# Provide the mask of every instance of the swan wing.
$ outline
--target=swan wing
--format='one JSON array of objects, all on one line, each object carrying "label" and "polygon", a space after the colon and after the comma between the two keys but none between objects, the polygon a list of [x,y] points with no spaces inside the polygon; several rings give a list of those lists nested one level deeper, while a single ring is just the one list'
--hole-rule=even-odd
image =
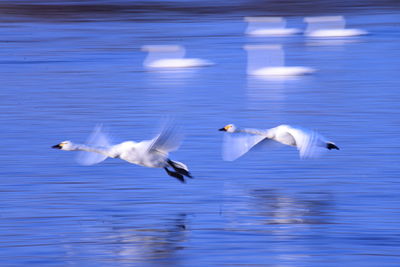
[{"label": "swan wing", "polygon": [[[108,136],[103,132],[102,125],[97,125],[87,140],[86,143],[87,146],[100,147],[104,149],[107,149],[111,147],[110,142]],[[93,165],[101,162],[105,160],[108,156],[105,155],[92,152],[80,151],[78,154],[76,159],[79,164],[84,165]]]},{"label": "swan wing", "polygon": [[150,140],[149,146],[147,150],[150,151],[155,150],[160,152],[167,153],[178,149],[181,143],[182,138],[182,134],[178,131],[176,126],[172,124],[169,124],[165,125],[160,133],[154,139]]},{"label": "swan wing", "polygon": [[322,155],[326,150],[326,140],[323,136],[318,133],[314,131],[298,127],[288,127],[287,132],[289,134],[294,138],[296,146],[299,152],[301,158],[316,158]]},{"label": "swan wing", "polygon": [[226,133],[224,134],[222,154],[223,160],[228,161],[233,161],[240,157],[246,153],[251,149],[264,140],[268,141],[265,136],[256,135],[239,133]]}]

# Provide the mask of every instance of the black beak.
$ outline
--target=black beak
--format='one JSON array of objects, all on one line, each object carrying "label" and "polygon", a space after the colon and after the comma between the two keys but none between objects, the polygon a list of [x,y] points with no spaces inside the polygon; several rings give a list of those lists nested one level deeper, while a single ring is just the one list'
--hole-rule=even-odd
[{"label": "black beak", "polygon": [[59,144],[52,146],[52,148],[57,149],[61,149],[62,147],[61,148],[60,144]]},{"label": "black beak", "polygon": [[224,128],[222,128],[217,131],[226,131],[226,129]]}]

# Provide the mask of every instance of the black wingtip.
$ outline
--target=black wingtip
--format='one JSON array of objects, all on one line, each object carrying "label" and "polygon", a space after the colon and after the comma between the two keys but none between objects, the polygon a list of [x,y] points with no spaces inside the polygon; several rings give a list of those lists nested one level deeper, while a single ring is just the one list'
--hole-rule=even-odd
[{"label": "black wingtip", "polygon": [[339,147],[338,147],[333,143],[327,143],[327,146],[326,146],[329,150],[333,149],[340,150]]}]

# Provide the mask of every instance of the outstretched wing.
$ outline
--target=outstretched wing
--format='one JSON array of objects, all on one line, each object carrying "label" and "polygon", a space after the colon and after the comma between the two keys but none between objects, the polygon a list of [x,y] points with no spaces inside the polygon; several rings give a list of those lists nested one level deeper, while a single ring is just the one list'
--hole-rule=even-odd
[{"label": "outstretched wing", "polygon": [[[87,140],[86,145],[94,147],[99,147],[107,149],[111,146],[110,143],[108,136],[104,133],[102,129],[102,125],[100,124],[95,127],[92,133]],[[108,157],[106,156],[101,154],[89,152],[81,151],[78,154],[76,159],[79,164],[84,165],[93,165],[99,163],[103,161]]]},{"label": "outstretched wing", "polygon": [[166,123],[159,135],[157,135],[154,139],[150,140],[150,144],[148,148],[149,151],[154,150],[161,151],[159,152],[167,153],[171,151],[177,150],[179,147],[183,138],[183,136],[178,129],[176,125],[170,122]]},{"label": "outstretched wing", "polygon": [[287,130],[290,135],[292,135],[295,140],[297,148],[299,152],[301,158],[316,158],[322,155],[326,150],[326,140],[323,136],[318,133],[314,131],[298,127],[289,127]]},{"label": "outstretched wing", "polygon": [[264,140],[268,142],[265,136],[248,134],[240,133],[225,133],[224,136],[222,154],[223,160],[228,161],[233,161],[240,157],[246,153],[251,149]]}]

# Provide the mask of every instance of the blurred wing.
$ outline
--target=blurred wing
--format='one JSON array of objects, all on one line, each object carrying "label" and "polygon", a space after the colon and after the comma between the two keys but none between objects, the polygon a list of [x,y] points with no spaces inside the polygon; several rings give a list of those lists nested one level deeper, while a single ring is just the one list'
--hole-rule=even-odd
[{"label": "blurred wing", "polygon": [[177,150],[179,147],[184,136],[180,133],[175,125],[171,123],[167,123],[163,128],[160,134],[153,139],[152,138],[151,143],[148,149],[149,151],[151,150],[155,150],[167,153],[171,151]]},{"label": "blurred wing", "polygon": [[232,133],[225,133],[223,143],[223,149],[222,154],[223,160],[228,161],[233,161],[240,157],[246,153],[256,145],[260,143],[260,142],[264,140],[268,141],[264,136],[256,135]]},{"label": "blurred wing", "polygon": [[[110,143],[108,136],[103,132],[102,131],[102,125],[97,125],[94,129],[92,133],[89,137],[86,143],[86,145],[96,147],[108,148],[111,146]],[[93,165],[99,163],[103,161],[108,157],[106,156],[101,154],[89,152],[81,151],[78,154],[76,159],[79,164],[84,165]]]},{"label": "blurred wing", "polygon": [[316,132],[305,129],[297,128],[292,128],[290,133],[294,138],[296,142],[301,158],[317,158],[321,156],[326,150],[326,141],[324,141],[325,138]]}]

